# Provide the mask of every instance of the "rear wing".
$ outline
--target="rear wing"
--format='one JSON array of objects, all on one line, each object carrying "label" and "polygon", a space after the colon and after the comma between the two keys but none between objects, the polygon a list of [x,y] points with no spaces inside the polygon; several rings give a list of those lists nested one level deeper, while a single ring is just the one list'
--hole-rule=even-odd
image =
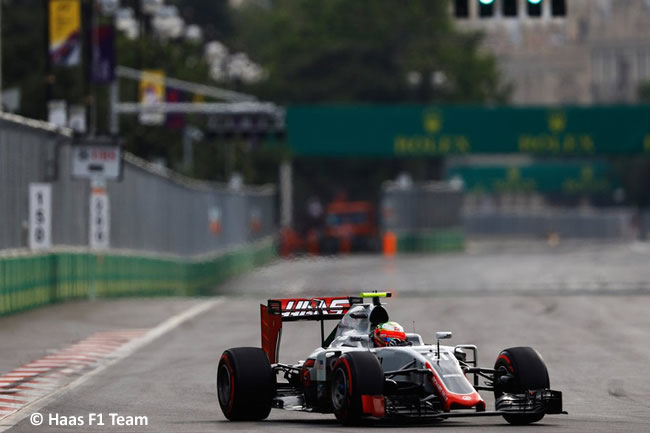
[{"label": "rear wing", "polygon": [[346,296],[341,297],[292,298],[278,299],[269,299],[266,305],[260,304],[261,322],[261,336],[262,348],[266,353],[271,363],[278,363],[280,342],[283,322],[304,321],[321,321],[321,344],[325,343],[324,326],[324,320],[340,320],[352,306],[363,302],[361,297]]}]

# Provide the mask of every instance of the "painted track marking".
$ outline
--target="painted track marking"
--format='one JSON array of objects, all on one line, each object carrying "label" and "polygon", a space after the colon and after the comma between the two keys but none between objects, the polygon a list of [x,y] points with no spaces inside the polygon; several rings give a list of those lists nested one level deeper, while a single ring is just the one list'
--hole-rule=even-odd
[{"label": "painted track marking", "polygon": [[[198,304],[170,318],[149,330],[136,330],[114,331],[94,335],[62,350],[68,350],[76,345],[85,346],[86,340],[93,341],[93,348],[96,349],[106,343],[112,347],[112,351],[106,353],[104,357],[96,361],[91,361],[81,364],[70,361],[51,362],[46,360],[46,364],[41,364],[37,360],[15,370],[21,371],[27,368],[36,367],[43,368],[47,365],[53,367],[48,370],[42,370],[41,374],[45,376],[51,371],[55,380],[46,384],[35,384],[29,383],[32,377],[38,378],[40,376],[31,376],[24,382],[19,382],[7,380],[0,376],[0,398],[9,398],[4,396],[19,392],[30,391],[30,396],[23,399],[31,399],[27,404],[18,406],[17,404],[0,402],[0,433],[11,428],[30,415],[65,393],[82,385],[93,377],[185,322],[194,318],[201,314],[206,312],[222,302],[222,298],[214,298]],[[71,370],[68,374],[60,374],[66,368]],[[114,338],[123,342],[118,345]],[[67,384],[64,379],[72,379]]]},{"label": "painted track marking", "polygon": [[[13,414],[32,402],[50,393],[65,382],[84,372],[97,366],[114,351],[131,340],[146,333],[147,329],[118,331],[95,334],[78,343],[51,353],[40,359],[26,364],[0,376],[0,420]],[[95,347],[108,349],[100,356],[90,356],[86,351],[84,342],[96,340],[99,335],[104,343],[96,343]],[[16,389],[26,385],[31,386],[30,394],[20,398],[16,398]],[[36,365],[43,367],[32,367]]]}]

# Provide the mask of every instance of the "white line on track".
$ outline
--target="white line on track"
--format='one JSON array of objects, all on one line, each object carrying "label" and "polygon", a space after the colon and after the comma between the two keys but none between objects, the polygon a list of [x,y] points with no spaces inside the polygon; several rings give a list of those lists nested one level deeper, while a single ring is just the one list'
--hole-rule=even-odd
[{"label": "white line on track", "polygon": [[213,298],[213,299],[202,302],[168,319],[164,322],[153,328],[145,334],[130,341],[115,351],[108,362],[47,395],[24,406],[18,411],[4,418],[0,422],[0,433],[5,432],[33,413],[39,410],[64,394],[82,385],[92,378],[168,332],[174,329],[183,323],[196,317],[223,302],[222,298]]}]

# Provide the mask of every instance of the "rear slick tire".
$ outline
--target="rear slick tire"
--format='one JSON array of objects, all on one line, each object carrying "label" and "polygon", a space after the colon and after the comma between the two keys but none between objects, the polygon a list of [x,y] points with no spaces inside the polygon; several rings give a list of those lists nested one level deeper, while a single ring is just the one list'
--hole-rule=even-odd
[{"label": "rear slick tire", "polygon": [[[529,390],[544,389],[548,389],[550,386],[548,371],[543,360],[537,351],[529,347],[514,347],[502,351],[499,355],[495,364],[494,370],[505,370],[513,376],[513,382],[507,386],[499,387],[495,386],[494,393],[496,398],[500,397],[503,393],[522,394]],[[540,421],[545,415],[544,413],[536,414],[510,415],[503,415],[504,419],[509,423],[513,425],[526,425]]]},{"label": "rear slick tire", "polygon": [[217,368],[217,395],[220,406],[226,418],[232,421],[258,421],[267,418],[270,412],[275,391],[275,376],[265,352],[261,348],[245,347],[226,350],[222,355]]}]

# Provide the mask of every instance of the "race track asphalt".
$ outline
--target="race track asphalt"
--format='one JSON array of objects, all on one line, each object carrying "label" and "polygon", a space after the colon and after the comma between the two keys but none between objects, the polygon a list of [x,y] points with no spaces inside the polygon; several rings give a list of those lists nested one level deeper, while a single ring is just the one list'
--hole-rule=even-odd
[{"label": "race track asphalt", "polygon": [[[362,290],[394,290],[397,296],[387,302],[391,318],[422,334],[429,342],[437,329],[454,331],[453,343],[478,344],[480,365],[491,366],[502,348],[525,345],[533,346],[542,354],[549,370],[552,388],[563,391],[567,415],[549,416],[536,426],[511,428],[500,418],[461,419],[422,426],[409,426],[416,431],[435,428],[448,432],[489,432],[512,431],[557,432],[650,432],[650,375],[647,369],[650,359],[650,301],[645,284],[650,281],[650,250],[639,244],[615,244],[596,247],[583,244],[552,249],[545,246],[512,245],[502,248],[476,246],[467,253],[442,256],[407,256],[388,261],[380,257],[358,256],[342,259],[306,259],[283,261],[238,278],[219,288],[224,300],[205,313],[187,321],[81,385],[62,394],[39,410],[42,414],[85,415],[95,413],[148,416],[148,427],[76,427],[32,426],[26,418],[10,432],[222,432],[353,431],[337,424],[332,416],[273,410],[268,420],[256,423],[232,423],[224,419],[215,397],[215,366],[221,352],[232,346],[259,346],[259,303],[281,294],[303,295],[333,293],[355,293]],[[280,359],[287,362],[302,359],[318,344],[318,328],[314,324],[304,325],[286,324]],[[143,314],[154,313],[162,300],[133,300],[153,306],[137,308]],[[119,316],[132,307],[124,307],[121,314],[110,301],[96,301],[93,308],[112,310]],[[61,306],[69,317],[80,313],[84,303]],[[0,326],[21,327],[19,315],[0,320]],[[384,425],[353,430],[403,431],[404,427]],[[138,327],[155,325],[140,319]],[[103,322],[110,326],[110,313],[96,313],[108,316]],[[489,406],[493,400],[485,393]]]}]

